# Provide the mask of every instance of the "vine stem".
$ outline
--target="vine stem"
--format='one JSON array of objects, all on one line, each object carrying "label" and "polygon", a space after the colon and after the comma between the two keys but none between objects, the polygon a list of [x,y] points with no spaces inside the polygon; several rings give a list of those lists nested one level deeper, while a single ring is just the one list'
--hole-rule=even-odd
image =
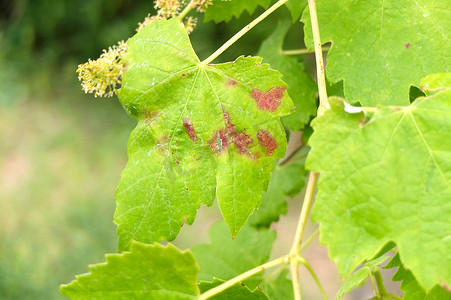
[{"label": "vine stem", "polygon": [[[295,49],[291,50],[282,50],[281,54],[282,53],[284,55],[301,55],[306,54],[315,53],[315,50],[305,49]],[[322,47],[321,51],[324,52],[329,50],[331,48],[329,47]]]},{"label": "vine stem", "polygon": [[260,22],[277,9],[284,4],[290,0],[279,0],[272,6],[258,17],[250,23],[244,27],[231,38],[212,54],[201,63],[207,65],[211,62],[221,54],[239,39]]},{"label": "vine stem", "polygon": [[217,294],[250,277],[265,270],[278,265],[288,262],[288,256],[283,256],[259,266],[241,274],[225,282],[218,286],[207,291],[199,296],[199,300],[204,300],[209,298]]},{"label": "vine stem", "polygon": [[327,91],[326,86],[324,65],[322,53],[322,47],[320,37],[319,27],[316,9],[316,0],[308,0],[308,3],[311,20],[312,26],[312,30],[314,42],[315,55],[316,59],[317,75],[317,81],[319,93],[320,106],[319,109],[318,114],[319,116],[324,109],[329,109],[330,107],[327,97]]},{"label": "vine stem", "polygon": [[379,269],[373,272],[374,276],[378,290],[378,296],[382,299],[386,299],[387,294],[389,294],[385,287],[382,276]]},{"label": "vine stem", "polygon": [[192,10],[194,2],[195,2],[195,0],[191,0],[189,4],[185,6],[185,8],[183,10],[177,17],[181,22],[185,16]]},{"label": "vine stem", "polygon": [[302,300],[299,278],[298,262],[297,259],[300,248],[302,237],[310,208],[313,198],[314,190],[318,175],[316,172],[310,172],[309,178],[301,211],[295,235],[293,242],[292,247],[289,254],[290,258],[290,270],[292,278],[293,286],[293,292],[296,300]]}]

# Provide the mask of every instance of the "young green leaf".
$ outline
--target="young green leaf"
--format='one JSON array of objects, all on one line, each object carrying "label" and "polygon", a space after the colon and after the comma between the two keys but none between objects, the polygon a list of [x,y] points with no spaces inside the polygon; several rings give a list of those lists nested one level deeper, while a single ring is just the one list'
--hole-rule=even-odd
[{"label": "young green leaf", "polygon": [[444,88],[451,88],[451,73],[440,73],[436,74],[433,74],[429,75],[422,79],[420,84],[421,90],[426,91],[431,91],[438,90]]},{"label": "young green leaf", "polygon": [[[451,20],[447,4],[440,0],[403,0],[365,1],[343,0],[331,1],[317,0],[317,6],[319,23],[322,43],[333,42],[327,58],[327,76],[330,81],[335,82],[344,79],[344,83],[346,98],[350,103],[360,101],[363,106],[374,106],[378,104],[397,105],[408,105],[408,95],[410,85],[418,85],[421,78],[429,74],[448,71],[451,67],[451,38]],[[309,12],[306,8],[301,21],[305,23],[305,41],[307,46],[313,49],[313,42]]]},{"label": "young green leaf", "polygon": [[290,300],[294,299],[292,281],[287,278],[289,271],[286,269],[284,269],[277,278],[273,280],[266,278],[264,280],[260,285],[261,288],[268,297],[269,299],[274,300]]},{"label": "young green leaf", "polygon": [[[273,244],[276,238],[276,232],[265,229],[259,230],[249,226],[245,226],[239,236],[232,240],[227,230],[227,225],[221,222],[212,226],[209,231],[210,244],[203,244],[195,246],[192,250],[199,264],[200,268],[199,279],[210,281],[215,277],[227,280],[237,276],[246,271],[265,263],[269,258]],[[261,281],[261,277],[254,277],[244,282],[251,288],[256,287]]]},{"label": "young green leaf", "polygon": [[263,42],[257,55],[262,56],[265,62],[270,64],[274,68],[280,71],[285,76],[284,78],[289,86],[288,92],[293,100],[296,107],[295,112],[288,116],[282,117],[282,123],[289,129],[294,131],[301,130],[309,121],[312,116],[316,115],[317,108],[315,95],[317,88],[315,83],[309,74],[304,71],[304,66],[298,58],[286,56],[282,54],[282,50],[284,39],[288,31],[292,24],[288,20],[279,24],[271,35]]},{"label": "young green leaf", "polygon": [[427,294],[421,286],[416,280],[412,273],[403,266],[398,253],[384,268],[386,269],[399,267],[393,277],[393,281],[401,281],[401,289],[404,293],[403,300],[436,300],[438,299],[443,300],[451,300],[451,293],[444,288],[439,285],[435,285]]},{"label": "young green leaf", "polygon": [[130,251],[119,254],[106,254],[106,263],[89,266],[90,274],[78,275],[72,283],[61,286],[61,292],[71,299],[102,299],[106,300],[135,299],[197,299],[200,294],[196,281],[198,272],[198,267],[193,255],[188,251],[182,252],[170,244],[165,247],[158,244],[150,245],[133,242]]},{"label": "young green leaf", "polygon": [[386,261],[386,260],[391,257],[387,256],[382,256],[375,259],[369,261],[364,264],[359,269],[349,276],[340,288],[337,294],[337,299],[341,299],[345,294],[351,292],[359,287],[364,285],[367,280],[372,274],[375,271],[380,268],[380,265]]},{"label": "young green leaf", "polygon": [[262,192],[268,186],[274,159],[284,156],[286,145],[285,133],[278,117],[290,114],[293,104],[286,91],[287,86],[281,79],[281,74],[262,63],[260,57],[240,57],[234,62],[215,65],[205,65],[200,62],[191,46],[187,33],[177,19],[154,21],[128,41],[127,69],[118,96],[126,111],[139,122],[131,135],[128,147],[129,161],[124,171],[116,193],[117,208],[114,221],[118,225],[119,249],[126,249],[132,240],[147,242],[173,240],[185,223],[192,224],[197,210],[202,204],[210,206],[216,196],[222,213],[234,238],[253,210],[259,206]]},{"label": "young green leaf", "polygon": [[[264,300],[269,298],[257,287],[252,292],[248,287],[240,283],[238,283],[214,296],[208,299],[215,300],[232,300],[230,299],[237,300]],[[212,282],[202,281],[199,284],[199,290],[203,293],[225,282],[226,281],[216,278],[214,278]]]},{"label": "young green leaf", "polygon": [[229,22],[233,17],[238,18],[246,9],[251,15],[259,5],[266,9],[272,1],[270,0],[245,0],[247,1],[239,0],[213,0],[213,5],[209,6],[205,11],[204,23],[212,20],[217,23],[225,21],[225,22]]},{"label": "young green leaf", "polygon": [[320,223],[321,242],[329,246],[330,255],[336,262],[341,275],[346,276],[363,261],[372,257],[389,241],[394,241],[397,245],[405,266],[409,268],[422,286],[428,291],[437,283],[442,282],[449,285],[451,281],[451,213],[451,118],[451,88],[427,97],[420,97],[407,107],[394,106],[380,107],[368,123],[363,113],[347,114],[342,101],[330,97],[332,108],[313,122],[315,132],[309,141],[312,148],[307,161],[307,168],[322,173],[318,185],[319,192],[312,213],[313,220]]},{"label": "young green leaf", "polygon": [[256,227],[269,227],[271,223],[279,220],[280,215],[286,214],[288,209],[288,205],[284,198],[287,196],[292,197],[296,195],[301,191],[305,184],[305,180],[308,173],[305,169],[305,159],[310,148],[307,146],[300,150],[292,157],[288,163],[282,165],[276,164],[267,191],[263,193],[259,209],[255,211],[249,219],[249,223]]}]

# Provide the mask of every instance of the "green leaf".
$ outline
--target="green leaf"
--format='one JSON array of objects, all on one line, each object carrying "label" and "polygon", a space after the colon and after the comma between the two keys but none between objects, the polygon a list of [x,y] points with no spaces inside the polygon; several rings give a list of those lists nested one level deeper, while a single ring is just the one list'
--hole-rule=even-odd
[{"label": "green leaf", "polygon": [[309,74],[305,72],[303,63],[297,58],[283,55],[282,50],[284,39],[291,25],[290,21],[286,21],[279,24],[274,31],[262,44],[259,50],[258,55],[263,57],[264,62],[268,63],[274,68],[280,71],[285,76],[284,78],[289,87],[288,92],[294,102],[296,109],[294,113],[288,116],[282,118],[283,124],[289,129],[294,131],[301,130],[309,121],[312,116],[316,115],[317,108],[315,95],[317,88],[315,83]]},{"label": "green leaf", "polygon": [[249,219],[249,223],[256,227],[269,227],[272,222],[278,222],[280,215],[286,215],[289,206],[285,200],[286,195],[292,197],[296,195],[301,191],[305,184],[305,180],[308,173],[305,169],[305,160],[310,149],[307,145],[301,149],[292,157],[288,163],[282,165],[276,164],[267,191],[263,193],[259,209],[255,211]]},{"label": "green leaf", "polygon": [[[249,300],[247,299],[254,300],[263,300],[268,298],[259,288],[255,288],[252,292],[248,287],[240,283],[238,283],[214,296],[208,299],[217,300]],[[199,288],[201,291],[203,293],[210,289],[211,289],[225,282],[226,281],[216,278],[214,278],[212,282],[202,281],[199,284]]]},{"label": "green leaf", "polygon": [[[422,77],[432,73],[445,72],[451,68],[451,38],[451,18],[449,18],[449,3],[439,0],[401,0],[367,1],[341,0],[334,1],[318,0],[317,7],[321,39],[322,43],[333,42],[327,57],[327,75],[329,80],[333,82],[344,80],[346,99],[351,103],[359,101],[364,106],[373,106],[377,104],[400,105],[409,105],[408,96],[410,84],[418,86]],[[306,9],[302,17],[302,21],[305,25],[305,41],[307,46],[312,49],[313,43],[309,11]]]},{"label": "green leaf", "polygon": [[295,22],[299,21],[299,20],[304,9],[307,5],[308,1],[306,0],[298,0],[294,1],[293,0],[286,2],[286,6],[289,10],[291,14],[292,18],[292,21]]},{"label": "green leaf", "polygon": [[369,277],[372,276],[372,273],[380,268],[380,265],[386,261],[386,260],[391,257],[387,256],[382,256],[367,262],[360,268],[348,277],[341,287],[337,294],[337,299],[341,299],[345,294],[350,292],[356,289],[361,286],[363,286]]},{"label": "green leaf", "polygon": [[422,90],[431,91],[432,91],[444,88],[451,88],[451,73],[439,73],[437,74],[432,74],[427,76],[421,80],[420,86]]},{"label": "green leaf", "polygon": [[363,113],[347,113],[340,99],[330,98],[332,109],[326,111],[324,115],[314,120],[313,125],[315,132],[309,141],[312,149],[306,163],[309,169],[321,173],[318,185],[319,192],[312,213],[313,220],[320,223],[321,242],[328,245],[330,255],[336,262],[341,276],[346,276],[363,261],[372,258],[388,241],[394,241],[397,245],[405,266],[409,268],[422,286],[427,290],[439,282],[451,284],[451,201],[451,106],[451,90],[447,89],[429,97],[420,97],[407,107],[380,106],[369,122]]},{"label": "green leaf", "polygon": [[265,279],[260,285],[260,286],[269,299],[274,300],[290,300],[294,299],[292,281],[287,278],[289,271],[286,269],[284,269],[275,280]]},{"label": "green leaf", "polygon": [[260,6],[266,9],[272,1],[270,0],[213,0],[213,5],[209,6],[205,11],[204,22],[212,20],[217,23],[224,21],[229,22],[233,17],[238,18],[246,9],[251,15],[259,5]]},{"label": "green leaf", "polygon": [[[245,272],[266,262],[269,258],[273,244],[276,238],[276,232],[265,229],[259,230],[249,226],[245,226],[239,236],[232,240],[227,231],[227,226],[222,222],[213,225],[209,230],[210,244],[206,244],[196,245],[192,250],[200,266],[199,280],[211,281],[215,276],[225,280],[233,278]],[[261,277],[254,278],[245,281],[249,287],[253,288],[261,282]]]},{"label": "green leaf", "polygon": [[402,263],[398,254],[393,257],[393,258],[384,268],[386,269],[398,267],[398,269],[393,277],[393,281],[401,281],[401,289],[404,293],[403,300],[439,300],[447,300],[451,299],[451,292],[447,291],[439,285],[435,285],[427,294],[417,281],[413,275],[409,270],[406,270]]},{"label": "green leaf", "polygon": [[128,146],[129,161],[124,171],[116,193],[117,208],[114,221],[118,225],[119,249],[127,249],[131,239],[149,243],[163,240],[173,240],[185,223],[192,224],[197,210],[202,204],[210,207],[216,195],[222,213],[233,237],[237,235],[251,213],[260,203],[261,194],[267,187],[275,158],[283,157],[286,149],[286,136],[279,117],[289,114],[293,104],[286,91],[287,86],[281,79],[281,74],[262,63],[260,57],[240,57],[234,62],[215,65],[205,65],[200,63],[192,48],[184,27],[175,19],[153,22],[128,41],[127,69],[118,96],[126,111],[139,122],[131,135]]},{"label": "green leaf", "polygon": [[117,300],[124,299],[197,299],[199,292],[196,282],[198,267],[193,255],[188,251],[182,252],[170,244],[165,247],[158,244],[148,245],[135,242],[131,246],[131,251],[120,254],[106,254],[106,263],[89,266],[90,274],[78,275],[72,283],[61,286],[61,292],[66,296],[72,299],[112,299]]}]

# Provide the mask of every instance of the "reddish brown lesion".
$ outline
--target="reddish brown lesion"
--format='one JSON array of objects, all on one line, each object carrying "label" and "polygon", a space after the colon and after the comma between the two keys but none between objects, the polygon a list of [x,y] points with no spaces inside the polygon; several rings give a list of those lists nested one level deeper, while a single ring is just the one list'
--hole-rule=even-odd
[{"label": "reddish brown lesion", "polygon": [[237,82],[235,80],[231,79],[229,79],[226,84],[228,86],[233,86],[237,85]]},{"label": "reddish brown lesion", "polygon": [[160,111],[156,110],[152,111],[145,111],[144,116],[144,122],[148,125],[149,125],[155,121],[158,117],[160,115]]},{"label": "reddish brown lesion", "polygon": [[230,115],[223,108],[223,114],[225,125],[225,129],[216,131],[215,132],[209,142],[211,149],[219,155],[229,146],[229,141],[233,143],[239,150],[239,153],[242,154],[249,152],[249,147],[253,142],[251,137],[245,133],[241,131],[237,131],[234,124],[230,120]]},{"label": "reddish brown lesion", "polygon": [[166,152],[168,148],[168,136],[163,136],[157,140],[156,143],[156,149],[162,154]]},{"label": "reddish brown lesion", "polygon": [[269,156],[273,155],[274,151],[278,146],[278,144],[274,137],[267,131],[262,129],[258,131],[257,136],[260,145],[261,145],[266,148],[266,155]]},{"label": "reddish brown lesion", "polygon": [[181,75],[181,78],[185,77],[189,75],[189,73],[185,73]]},{"label": "reddish brown lesion", "polygon": [[286,89],[286,87],[280,86],[279,87],[275,87],[265,93],[257,89],[253,89],[251,95],[251,97],[255,99],[257,103],[258,108],[262,110],[267,110],[272,112],[276,111],[280,104],[281,104],[281,100],[283,97],[284,92]]},{"label": "reddish brown lesion", "polygon": [[197,134],[196,133],[194,129],[192,121],[188,118],[184,118],[183,121],[183,126],[184,126],[187,133],[190,138],[193,142],[197,142],[198,140]]}]

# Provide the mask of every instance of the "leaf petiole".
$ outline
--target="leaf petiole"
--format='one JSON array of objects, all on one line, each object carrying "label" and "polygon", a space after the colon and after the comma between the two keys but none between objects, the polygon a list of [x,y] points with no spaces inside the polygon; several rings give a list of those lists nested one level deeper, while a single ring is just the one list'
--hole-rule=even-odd
[{"label": "leaf petiole", "polygon": [[192,10],[194,2],[195,2],[195,0],[191,0],[189,4],[187,4],[183,10],[177,17],[181,22],[185,16]]},{"label": "leaf petiole", "polygon": [[[314,50],[306,49],[294,49],[292,50],[283,50],[280,52],[284,55],[301,55],[315,53],[315,51]],[[326,46],[321,48],[322,52],[325,52],[329,50],[331,48]]]},{"label": "leaf petiole", "polygon": [[254,20],[243,28],[237,33],[206,59],[201,62],[205,65],[210,63],[221,54],[226,50],[251,29],[263,20],[277,9],[289,0],[280,0],[276,2],[276,3]]}]

